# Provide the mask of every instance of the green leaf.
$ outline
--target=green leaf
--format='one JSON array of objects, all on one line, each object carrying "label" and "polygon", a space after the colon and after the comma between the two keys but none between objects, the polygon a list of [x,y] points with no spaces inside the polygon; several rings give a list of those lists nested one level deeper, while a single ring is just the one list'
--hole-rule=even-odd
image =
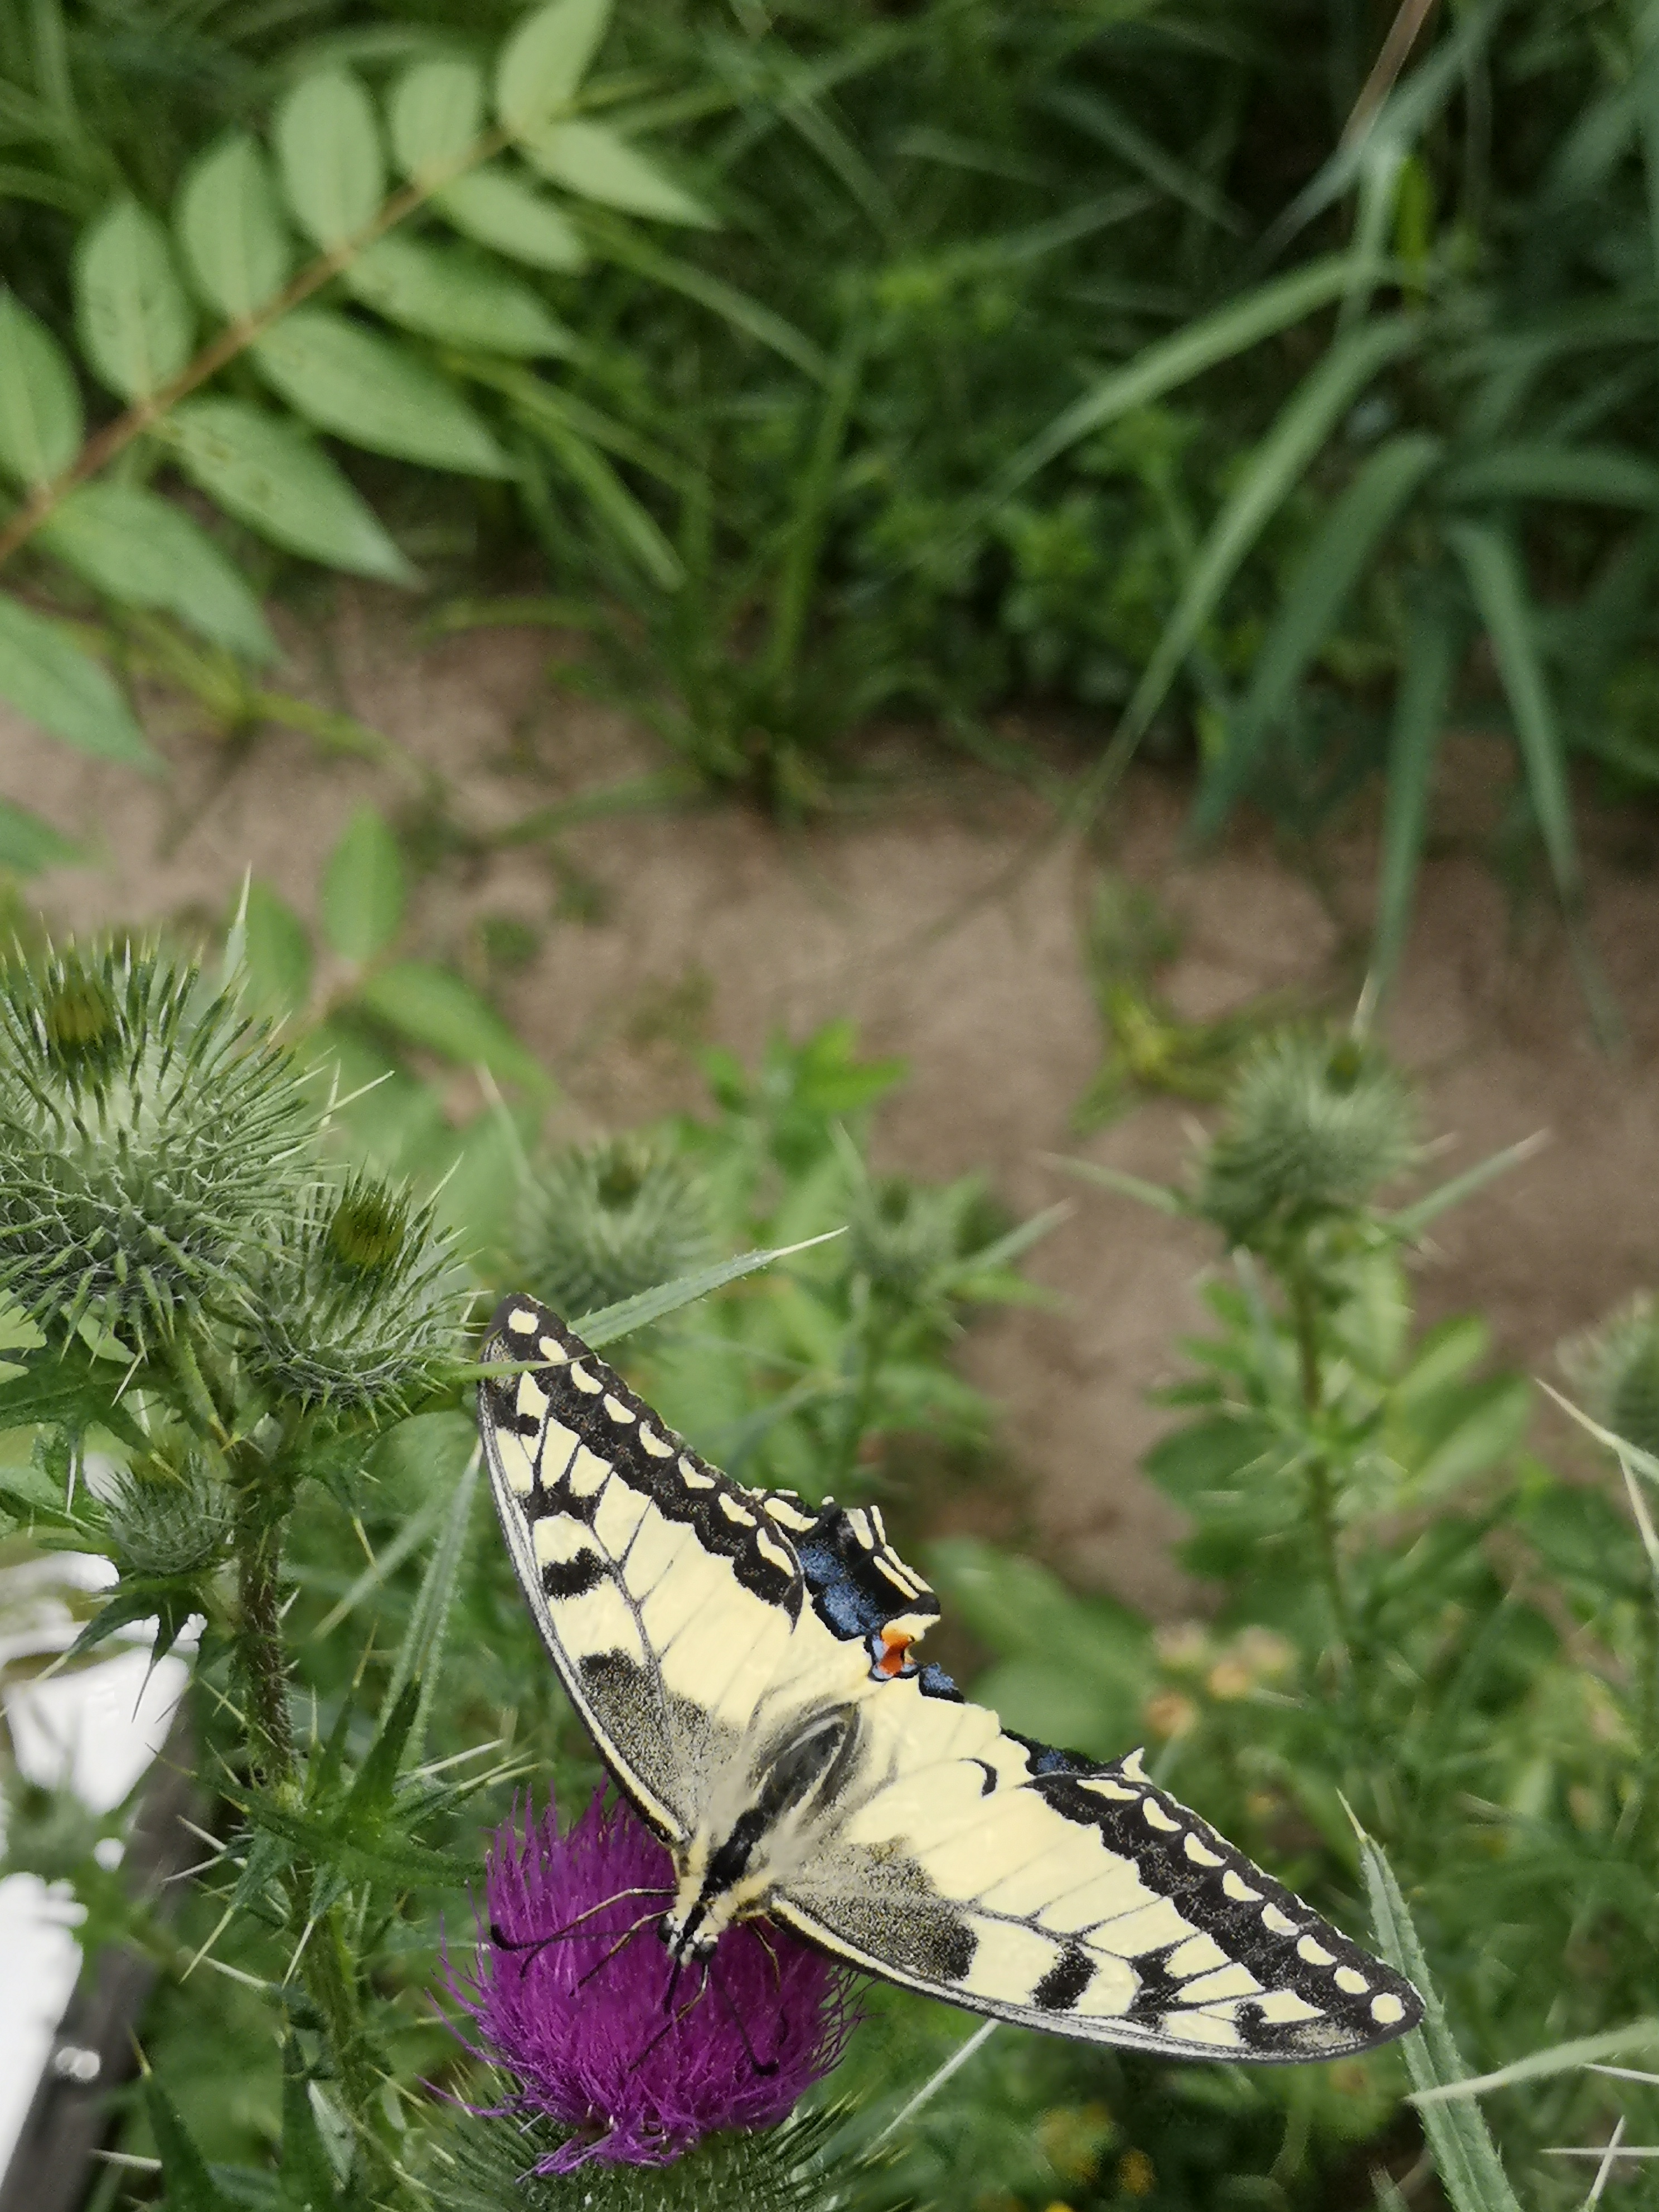
[{"label": "green leaf", "polygon": [[361,82],[343,70],[326,70],[306,78],[288,95],[276,117],[275,136],[287,199],[302,228],[323,248],[342,246],[366,228],[378,212],[386,191],[385,169],[374,109]]},{"label": "green leaf", "polygon": [[284,2212],[344,2212],[343,2200],[336,2190],[334,2172],[313,2110],[303,2059],[297,2037],[289,2033],[283,2045],[283,2110],[279,2169]]},{"label": "green leaf", "polygon": [[660,250],[626,225],[601,217],[590,220],[590,228],[598,237],[606,258],[631,268],[653,283],[678,290],[717,315],[739,332],[771,349],[818,382],[828,382],[832,373],[829,358],[805,333],[776,313],[722,279]]},{"label": "green leaf", "polygon": [[1438,489],[1448,501],[1470,501],[1507,497],[1543,497],[1646,509],[1659,506],[1659,465],[1638,453],[1611,445],[1592,446],[1538,441],[1501,446],[1449,469]]},{"label": "green leaf", "polygon": [[43,729],[89,755],[153,770],[159,765],[122,694],[106,672],[50,622],[9,598],[0,597],[0,695]]},{"label": "green leaf", "polygon": [[130,401],[148,398],[177,375],[191,359],[195,316],[173,268],[166,233],[153,215],[130,198],[117,204],[82,238],[75,259],[75,283],[81,339],[91,367],[108,388]]},{"label": "green leaf", "polygon": [[350,1836],[334,1822],[283,1807],[254,1792],[245,1802],[242,1808],[252,1824],[297,1847],[335,1873],[349,1879],[382,1882],[399,1888],[462,1887],[477,1877],[478,1869],[474,1863],[422,1846],[394,1831],[371,1838]]},{"label": "green leaf", "polygon": [[1054,459],[1085,437],[1136,408],[1146,406],[1214,366],[1234,357],[1344,295],[1354,278],[1354,264],[1347,255],[1325,258],[1252,291],[1146,349],[1100,380],[1006,463],[958,527],[965,530],[1010,498]]},{"label": "green leaf", "polygon": [[570,1325],[595,1351],[646,1327],[719,1288],[779,1261],[823,1244],[845,1233],[841,1228],[787,1246],[751,1251],[711,1265],[579,1318]]},{"label": "green leaf", "polygon": [[669,179],[617,131],[605,125],[579,120],[552,125],[522,141],[524,155],[541,173],[579,195],[629,212],[678,224],[712,228],[715,219],[693,198]]},{"label": "green leaf", "polygon": [[[383,1731],[389,1730],[398,1699],[407,1692],[415,1698],[406,1741],[391,1759],[392,1779],[399,1765],[417,1762],[423,1748],[428,1719],[438,1682],[444,1642],[465,1553],[468,1523],[483,1456],[476,1443],[456,1489],[416,1601],[385,1697]],[[355,1798],[373,1759],[372,1752],[352,1793]]]},{"label": "green leaf", "polygon": [[149,2126],[161,2160],[167,2212],[235,2212],[235,2208],[215,2183],[207,2165],[179,2114],[152,2073],[145,2072],[143,2091]]},{"label": "green leaf", "polygon": [[1462,625],[1441,595],[1425,592],[1413,611],[1403,670],[1396,696],[1385,785],[1383,827],[1379,866],[1376,927],[1370,962],[1369,994],[1379,1000],[1392,982],[1407,942],[1417,875],[1425,841],[1430,782],[1436,750],[1445,721],[1462,645]]},{"label": "green leaf", "polygon": [[1144,732],[1167,696],[1182,661],[1212,616],[1237,570],[1340,419],[1372,376],[1416,343],[1418,331],[1409,318],[1401,317],[1370,323],[1338,339],[1294,392],[1251,459],[1197,553],[1182,592],[1113,738],[1120,751]]},{"label": "green leaf", "polygon": [[393,155],[402,173],[411,179],[424,180],[443,173],[464,160],[483,128],[484,94],[481,72],[471,63],[449,58],[417,63],[401,76],[392,93],[389,113]]},{"label": "green leaf", "polygon": [[392,343],[330,310],[307,307],[289,313],[249,349],[259,370],[277,392],[307,420],[362,447],[441,469],[498,477],[510,473],[508,463],[482,420],[437,373]]},{"label": "green leaf", "polygon": [[207,399],[180,404],[168,417],[163,431],[186,475],[224,509],[276,545],[338,569],[409,586],[418,580],[416,572],[357,494],[323,451],[286,422],[234,400]]},{"label": "green leaf", "polygon": [[277,647],[253,592],[226,555],[200,526],[167,500],[132,485],[105,482],[82,485],[64,499],[40,528],[40,538],[88,582],[125,604],[166,610],[206,638],[257,662],[276,659]]},{"label": "green leaf", "polygon": [[326,865],[322,888],[321,918],[324,933],[331,946],[343,957],[358,963],[369,963],[389,947],[401,927],[405,906],[405,878],[401,852],[391,829],[374,809],[364,805],[356,811]]},{"label": "green leaf", "polygon": [[503,127],[518,137],[539,128],[568,107],[610,24],[613,0],[553,0],[526,18],[502,51],[496,72],[495,97],[497,112]]},{"label": "green leaf", "polygon": [[69,467],[79,449],[83,431],[81,403],[72,369],[56,341],[9,290],[0,290],[0,466],[28,486],[45,484]]},{"label": "green leaf", "polygon": [[501,167],[491,166],[458,178],[434,193],[432,204],[457,228],[480,243],[532,266],[563,273],[577,273],[586,266],[587,256],[580,235],[564,213],[556,204]]},{"label": "green leaf", "polygon": [[459,346],[525,358],[568,353],[574,343],[570,332],[550,314],[532,289],[482,257],[392,234],[374,242],[343,271],[345,283],[353,295],[395,323]]},{"label": "green leaf", "polygon": [[674,590],[684,580],[684,566],[675,549],[602,453],[570,421],[563,394],[553,384],[520,372],[505,386],[519,416],[580,489],[622,545],[648,577],[663,591]]},{"label": "green leaf", "polygon": [[250,319],[281,291],[289,276],[291,260],[290,239],[264,152],[251,135],[238,131],[194,163],[181,188],[174,222],[191,270],[203,296],[233,323]]},{"label": "green leaf", "polygon": [[402,962],[364,981],[355,1002],[406,1041],[467,1065],[483,1064],[499,1077],[544,1091],[550,1084],[544,1071],[503,1021],[465,981],[449,971],[424,963]]},{"label": "green leaf", "polygon": [[309,997],[313,963],[310,939],[300,918],[270,886],[258,878],[249,883],[242,924],[242,968],[244,988],[255,1012],[280,1018],[301,1010]]},{"label": "green leaf", "polygon": [[1391,1229],[1407,1240],[1419,1237],[1437,1218],[1538,1152],[1547,1140],[1545,1132],[1537,1132],[1489,1156],[1388,1218]]},{"label": "green leaf", "polygon": [[1438,438],[1410,432],[1387,441],[1375,451],[1329,510],[1279,605],[1279,610],[1256,657],[1249,688],[1228,731],[1225,750],[1212,766],[1194,811],[1194,830],[1200,836],[1213,832],[1245,788],[1269,731],[1287,709],[1301,681],[1328,641],[1345,605],[1382,538],[1435,464],[1442,449]]},{"label": "green leaf", "polygon": [[82,848],[40,817],[9,802],[0,801],[0,866],[20,875],[30,875],[47,867],[71,864],[84,858]]},{"label": "green leaf", "polygon": [[[1384,1960],[1412,1981],[1425,2001],[1424,2025],[1402,2039],[1401,2049],[1415,2092],[1454,2085],[1467,2077],[1468,2069],[1455,2042],[1398,1883],[1380,1846],[1360,1831],[1360,1855],[1378,1950]],[[1482,2115],[1471,2102],[1420,2104],[1418,2109],[1437,2172],[1455,2212],[1520,2212]]]}]

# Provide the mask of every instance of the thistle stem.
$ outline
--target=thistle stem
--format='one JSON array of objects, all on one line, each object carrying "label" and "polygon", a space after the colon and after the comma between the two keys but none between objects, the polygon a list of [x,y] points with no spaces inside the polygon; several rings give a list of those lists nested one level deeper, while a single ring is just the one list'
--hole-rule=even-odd
[{"label": "thistle stem", "polygon": [[1326,1591],[1335,1643],[1335,1656],[1340,1674],[1352,1683],[1354,1675],[1352,1615],[1341,1565],[1336,1522],[1334,1488],[1330,1455],[1311,1434],[1324,1407],[1324,1385],[1319,1340],[1317,1304],[1307,1273],[1299,1265],[1286,1272],[1285,1283],[1297,1352],[1301,1399],[1308,1419],[1310,1447],[1305,1469],[1309,1520],[1320,1576]]}]

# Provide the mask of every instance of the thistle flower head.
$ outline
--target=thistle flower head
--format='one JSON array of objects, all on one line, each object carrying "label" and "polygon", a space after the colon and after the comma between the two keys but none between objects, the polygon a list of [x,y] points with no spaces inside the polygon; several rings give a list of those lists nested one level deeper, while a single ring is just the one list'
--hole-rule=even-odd
[{"label": "thistle flower head", "polygon": [[1659,1456],[1659,1315],[1651,1295],[1640,1292],[1613,1311],[1597,1327],[1564,1343],[1557,1352],[1559,1364],[1595,1420],[1640,1449]]},{"label": "thistle flower head", "polygon": [[16,963],[0,974],[0,1288],[51,1333],[66,1333],[85,1318],[139,1347],[172,1334],[180,1313],[234,1305],[239,1255],[251,1232],[288,1194],[314,1116],[285,1056],[228,996],[203,1000],[195,970],[161,954],[122,944],[85,953],[72,946],[33,967]]},{"label": "thistle flower head", "polygon": [[690,1272],[708,1260],[710,1249],[707,1201],[700,1180],[684,1163],[641,1135],[632,1134],[567,1149],[540,1170],[529,1200],[517,1258],[526,1276],[556,1311],[577,1316],[627,1298]]},{"label": "thistle flower head", "polygon": [[1378,1188],[1405,1170],[1417,1157],[1415,1109],[1404,1081],[1378,1055],[1355,1040],[1300,1030],[1267,1040],[1250,1054],[1227,1096],[1225,1124],[1202,1158],[1197,1206],[1234,1243],[1250,1245],[1294,1223],[1363,1206]]},{"label": "thistle flower head", "polygon": [[848,1249],[850,1266],[898,1301],[912,1301],[924,1295],[932,1283],[994,1234],[984,1184],[979,1176],[967,1176],[948,1185],[930,1187],[902,1176],[878,1178],[859,1175],[849,1194]]},{"label": "thistle flower head", "polygon": [[488,1914],[470,1976],[450,1976],[449,1992],[475,2024],[467,2047],[500,2067],[515,2086],[501,2110],[526,2121],[543,2115],[571,2132],[537,2164],[538,2172],[567,2172],[586,2162],[665,2166],[712,2130],[765,2127],[782,2121],[805,2091],[839,2061],[849,2027],[841,1972],[827,1960],[781,1929],[739,1924],[722,1935],[709,1966],[688,1968],[678,1978],[653,1930],[674,1887],[670,1856],[627,1807],[595,1798],[569,1833],[560,1836],[552,1807],[538,1821],[529,1806],[496,1834],[487,1869]]},{"label": "thistle flower head", "polygon": [[469,1291],[450,1240],[436,1232],[433,1208],[416,1206],[406,1192],[361,1173],[313,1186],[297,1208],[274,1223],[254,1270],[244,1352],[250,1370],[268,1388],[305,1406],[400,1415],[454,1356]]},{"label": "thistle flower head", "polygon": [[228,1542],[232,1517],[229,1495],[224,1485],[214,1480],[193,1454],[176,1470],[155,1459],[121,1475],[105,1501],[106,1531],[116,1563],[124,1572],[149,1577],[184,1577],[204,1572],[222,1558]]}]

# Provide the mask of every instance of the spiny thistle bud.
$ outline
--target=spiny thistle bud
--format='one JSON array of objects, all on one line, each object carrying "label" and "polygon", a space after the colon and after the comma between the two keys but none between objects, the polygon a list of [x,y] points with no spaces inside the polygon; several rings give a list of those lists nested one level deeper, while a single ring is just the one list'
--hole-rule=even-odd
[{"label": "spiny thistle bud", "polygon": [[398,1418],[457,1356],[469,1289],[450,1240],[434,1231],[433,1208],[414,1206],[407,1193],[360,1174],[343,1183],[320,1184],[310,1191],[296,1212],[279,1221],[268,1239],[253,1278],[252,1316],[243,1346],[249,1370],[266,1388],[308,1407],[371,1411],[381,1418]]},{"label": "spiny thistle bud", "polygon": [[1404,1082],[1381,1058],[1355,1040],[1294,1030],[1266,1042],[1250,1054],[1228,1095],[1226,1122],[1203,1158],[1196,1206],[1237,1244],[1249,1245],[1326,1213],[1359,1208],[1382,1186],[1410,1166],[1417,1156],[1414,1103]]},{"label": "spiny thistle bud", "polygon": [[1562,1368],[1595,1419],[1639,1449],[1659,1456],[1659,1315],[1651,1295],[1639,1292],[1594,1328],[1561,1345],[1557,1356]]},{"label": "spiny thistle bud", "polygon": [[907,1303],[925,1296],[930,1285],[993,1235],[982,1180],[972,1176],[945,1186],[927,1186],[901,1176],[879,1179],[860,1176],[848,1195],[848,1264],[894,1298]]},{"label": "spiny thistle bud", "polygon": [[192,1455],[177,1470],[154,1460],[120,1476],[106,1500],[106,1524],[112,1554],[123,1572],[157,1577],[188,1577],[209,1571],[223,1557],[229,1540],[232,1516],[229,1493]]},{"label": "spiny thistle bud", "polygon": [[707,1201],[700,1179],[686,1165],[641,1135],[627,1135],[566,1150],[541,1170],[529,1200],[517,1259],[540,1296],[560,1312],[575,1317],[617,1303],[691,1271],[705,1262],[711,1253]]},{"label": "spiny thistle bud", "polygon": [[124,943],[83,955],[73,947],[36,967],[14,965],[0,975],[0,1288],[44,1328],[67,1334],[85,1317],[141,1350],[172,1334],[181,1310],[224,1311],[239,1303],[238,1257],[250,1232],[287,1198],[314,1116],[284,1054],[224,995],[203,1001],[194,969]]}]

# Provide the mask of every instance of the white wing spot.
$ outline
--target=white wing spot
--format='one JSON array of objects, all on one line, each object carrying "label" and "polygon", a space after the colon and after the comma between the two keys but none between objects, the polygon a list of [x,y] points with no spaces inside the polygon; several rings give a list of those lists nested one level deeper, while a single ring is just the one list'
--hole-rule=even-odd
[{"label": "white wing spot", "polygon": [[1224,1968],[1232,1963],[1226,1954],[1210,1936],[1200,1933],[1182,1942],[1168,1955],[1167,1966],[1170,1973],[1183,1980]]},{"label": "white wing spot", "polygon": [[1179,1832],[1181,1825],[1178,1820],[1171,1816],[1154,1797],[1148,1796],[1142,1802],[1143,1816],[1149,1825],[1167,1832]]},{"label": "white wing spot", "polygon": [[869,1514],[860,1508],[852,1508],[848,1514],[848,1519],[860,1546],[865,1549],[874,1551],[878,1539],[872,1527]]},{"label": "white wing spot", "polygon": [[539,1389],[532,1375],[526,1374],[520,1376],[516,1401],[516,1410],[521,1417],[530,1417],[539,1421],[548,1410],[550,1401],[546,1394]]},{"label": "white wing spot", "polygon": [[1143,1748],[1138,1748],[1119,1762],[1120,1771],[1131,1780],[1146,1784],[1150,1781],[1142,1766]]},{"label": "white wing spot", "polygon": [[801,1510],[792,1500],[774,1495],[763,1499],[763,1510],[773,1519],[787,1528],[805,1533],[815,1526],[815,1517]]},{"label": "white wing spot", "polygon": [[1405,2008],[1399,1996],[1386,1993],[1374,1997],[1370,2008],[1373,2018],[1382,2025],[1391,2025],[1396,2023],[1404,2017]]},{"label": "white wing spot", "polygon": [[604,1400],[604,1408],[612,1421],[621,1424],[629,1424],[634,1422],[636,1417],[633,1411],[620,1401],[612,1395],[606,1394]]},{"label": "white wing spot", "polygon": [[678,1462],[678,1469],[688,1487],[704,1490],[715,1487],[716,1481],[714,1477],[699,1469],[688,1455],[680,1454]]},{"label": "white wing spot", "polygon": [[1103,1778],[1085,1780],[1080,1786],[1103,1797],[1117,1802],[1136,1802],[1140,1796],[1138,1791],[1123,1788],[1113,1782]]},{"label": "white wing spot", "polygon": [[549,1365],[559,1365],[568,1362],[569,1355],[565,1347],[551,1336],[544,1335],[540,1339],[538,1349],[543,1358]]},{"label": "white wing spot", "polygon": [[1183,1850],[1188,1858],[1194,1863],[1203,1867],[1212,1868],[1225,1863],[1223,1856],[1213,1851],[1202,1843],[1195,1833],[1189,1832],[1183,1839]]},{"label": "white wing spot", "polygon": [[580,1390],[588,1395],[599,1395],[603,1386],[597,1378],[589,1375],[579,1360],[570,1364],[570,1376]]},{"label": "white wing spot", "polygon": [[1263,1907],[1262,1918],[1264,1925],[1273,1933],[1281,1936],[1289,1936],[1297,1933],[1297,1923],[1276,1905],[1269,1904]]},{"label": "white wing spot", "polygon": [[515,1309],[508,1314],[508,1328],[516,1334],[534,1334],[538,1326],[538,1317],[533,1312],[522,1309]]},{"label": "white wing spot", "polygon": [[673,1455],[673,1447],[647,1425],[642,1424],[640,1431],[640,1439],[646,1451],[651,1455],[661,1458]]},{"label": "white wing spot", "polygon": [[1322,1966],[1328,1966],[1334,1963],[1334,1955],[1311,1936],[1303,1936],[1297,1945],[1297,1955],[1309,1964]]},{"label": "white wing spot", "polygon": [[756,1540],[757,1548],[771,1565],[787,1574],[793,1574],[795,1563],[787,1551],[763,1527],[758,1532]]},{"label": "white wing spot", "polygon": [[569,1470],[568,1479],[570,1489],[574,1495],[584,1498],[593,1495],[602,1489],[611,1472],[611,1465],[598,1456],[586,1445],[581,1445],[577,1451]]},{"label": "white wing spot", "polygon": [[906,1598],[913,1599],[918,1593],[890,1564],[886,1556],[878,1552],[873,1556],[874,1567]]},{"label": "white wing spot", "polygon": [[1347,1995],[1364,1995],[1370,1986],[1365,1977],[1351,1966],[1341,1966],[1337,1970],[1334,1978],[1337,1986]]},{"label": "white wing spot", "polygon": [[1234,1900],[1243,1902],[1260,1901],[1262,1893],[1247,1885],[1236,1872],[1230,1870],[1224,1875],[1222,1887],[1224,1894]]},{"label": "white wing spot", "polygon": [[755,1527],[756,1516],[728,1494],[722,1492],[719,1501],[721,1510],[728,1519],[742,1527]]},{"label": "white wing spot", "polygon": [[884,1545],[887,1540],[884,1520],[878,1506],[872,1505],[867,1509],[869,1519],[878,1541]]}]

